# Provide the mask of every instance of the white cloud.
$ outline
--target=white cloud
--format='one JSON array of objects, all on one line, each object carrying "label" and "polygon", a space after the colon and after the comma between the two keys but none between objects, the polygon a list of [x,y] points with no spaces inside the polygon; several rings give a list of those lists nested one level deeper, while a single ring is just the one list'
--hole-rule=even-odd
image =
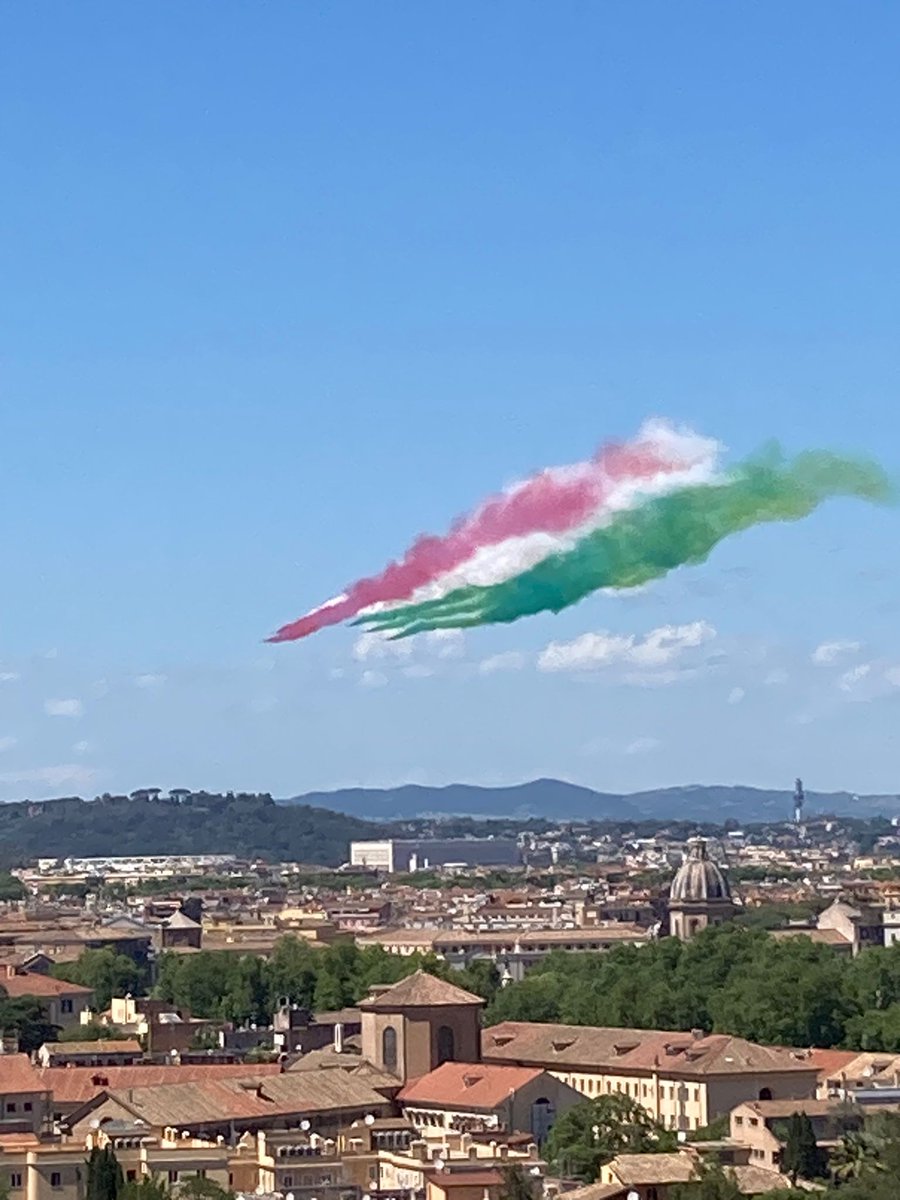
[{"label": "white cloud", "polygon": [[162,673],[145,673],[134,678],[134,685],[140,689],[153,689],[163,686],[167,681],[167,676]]},{"label": "white cloud", "polygon": [[765,685],[772,686],[778,686],[786,684],[789,678],[788,672],[781,668],[776,668],[769,672],[764,681]]},{"label": "white cloud", "polygon": [[79,786],[89,784],[96,776],[96,770],[80,764],[62,764],[58,765],[10,772],[0,773],[0,784],[15,785],[38,783],[56,787],[73,784]]},{"label": "white cloud", "polygon": [[623,750],[624,754],[629,756],[638,755],[649,753],[659,748],[661,744],[659,740],[654,737],[639,737],[627,743]]},{"label": "white cloud", "polygon": [[402,671],[403,675],[410,678],[425,678],[433,676],[435,672],[434,668],[426,664],[418,663],[414,663],[403,668]]},{"label": "white cloud", "polygon": [[73,744],[72,748],[73,752],[79,755],[87,753],[91,748],[91,744],[86,740],[80,740]]},{"label": "white cloud", "polygon": [[44,710],[47,715],[55,717],[77,718],[83,715],[84,709],[82,702],[76,698],[66,699],[48,699],[44,704]]},{"label": "white cloud", "polygon": [[861,648],[861,642],[845,640],[837,640],[822,643],[814,650],[811,656],[811,661],[818,665],[828,665],[843,657],[858,653]]},{"label": "white cloud", "polygon": [[894,687],[900,687],[900,667],[895,666],[887,669],[884,673],[884,677],[887,683]]},{"label": "white cloud", "polygon": [[438,629],[428,632],[425,636],[424,641],[435,647],[435,652],[439,658],[451,658],[460,657],[464,651],[465,645],[465,636],[463,631],[455,629]]},{"label": "white cloud", "polygon": [[523,653],[516,651],[510,651],[493,655],[481,661],[478,667],[478,672],[483,675],[510,670],[520,670],[525,666],[526,658]]},{"label": "white cloud", "polygon": [[18,739],[14,736],[8,735],[0,737],[0,752],[5,752],[13,748],[18,744]]},{"label": "white cloud", "polygon": [[704,620],[678,626],[663,626],[650,631],[642,640],[632,635],[617,635],[603,631],[585,634],[570,642],[551,642],[540,654],[537,665],[541,671],[590,670],[621,664],[643,668],[657,668],[674,662],[687,650],[698,647],[716,637],[716,629]]},{"label": "white cloud", "polygon": [[362,672],[360,679],[360,685],[367,688],[377,688],[385,686],[388,682],[387,676],[381,672],[369,669]]},{"label": "white cloud", "polygon": [[354,644],[352,651],[353,656],[358,662],[381,661],[388,659],[406,659],[412,655],[414,648],[413,639],[391,640],[385,636],[378,633],[369,632],[361,634]]},{"label": "white cloud", "polygon": [[729,693],[727,699],[727,703],[730,705],[738,705],[744,698],[746,693],[742,687],[733,687]]},{"label": "white cloud", "polygon": [[871,664],[865,663],[850,669],[843,673],[839,680],[839,686],[843,691],[850,692],[871,673]]},{"label": "white cloud", "polygon": [[14,671],[0,671],[0,683],[14,682],[19,681],[21,677],[19,673]]}]

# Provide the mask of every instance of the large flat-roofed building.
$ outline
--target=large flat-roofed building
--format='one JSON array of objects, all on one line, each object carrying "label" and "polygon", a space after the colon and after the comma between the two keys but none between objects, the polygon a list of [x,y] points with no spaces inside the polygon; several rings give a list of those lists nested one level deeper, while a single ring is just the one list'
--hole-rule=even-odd
[{"label": "large flat-roofed building", "polygon": [[511,838],[455,838],[451,839],[386,839],[375,841],[351,842],[350,865],[372,868],[389,873],[414,871],[427,868],[452,865],[473,866],[519,866],[522,860],[521,851],[516,840]]}]

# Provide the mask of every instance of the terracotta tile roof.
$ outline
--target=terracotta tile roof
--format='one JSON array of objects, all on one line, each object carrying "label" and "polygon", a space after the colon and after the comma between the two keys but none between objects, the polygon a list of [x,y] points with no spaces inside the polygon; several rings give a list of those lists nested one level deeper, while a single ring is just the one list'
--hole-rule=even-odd
[{"label": "terracotta tile roof", "polygon": [[36,1068],[34,1068],[26,1054],[11,1054],[0,1057],[0,1091],[5,1095],[10,1095],[14,1093],[40,1093],[48,1090]]},{"label": "terracotta tile roof", "polygon": [[135,1039],[101,1039],[97,1040],[46,1043],[45,1047],[51,1055],[66,1055],[73,1054],[80,1055],[93,1054],[97,1055],[112,1054],[142,1054],[142,1048],[140,1042]]},{"label": "terracotta tile roof", "polygon": [[850,1051],[814,1048],[809,1053],[809,1059],[818,1071],[821,1080],[836,1076],[860,1055],[855,1051]]},{"label": "terracotta tile roof", "polygon": [[521,1022],[505,1022],[482,1031],[482,1049],[485,1060],[534,1064],[548,1069],[611,1070],[622,1073],[656,1071],[663,1075],[688,1077],[792,1071],[810,1073],[817,1071],[807,1052],[760,1045],[731,1035],[714,1034],[695,1037],[692,1033]]},{"label": "terracotta tile roof", "polygon": [[47,1067],[39,1070],[40,1090],[51,1090],[57,1105],[81,1105],[105,1090],[131,1088],[237,1078],[261,1078],[280,1073],[279,1064],[256,1064],[249,1068],[247,1064],[187,1064],[183,1065],[147,1065],[91,1067]]},{"label": "terracotta tile roof", "polygon": [[507,1101],[510,1093],[517,1091],[543,1074],[540,1068],[479,1063],[446,1062],[426,1075],[410,1082],[399,1092],[398,1098],[402,1104],[455,1108],[493,1110]]},{"label": "terracotta tile roof", "polygon": [[741,1107],[748,1107],[759,1115],[764,1120],[776,1120],[791,1117],[794,1113],[801,1112],[811,1117],[818,1116],[826,1116],[840,1108],[842,1101],[823,1099],[807,1099],[795,1099],[745,1102]]},{"label": "terracotta tile roof", "polygon": [[779,1172],[751,1164],[744,1164],[728,1168],[743,1195],[758,1197],[777,1189],[787,1189],[791,1187],[791,1182],[789,1178]]},{"label": "terracotta tile roof", "polygon": [[399,1007],[468,1006],[481,1006],[485,1003],[482,998],[427,973],[419,970],[385,990],[363,1000],[359,1006],[363,1011],[392,1011]]},{"label": "terracotta tile roof", "polygon": [[567,1200],[613,1200],[617,1200],[626,1193],[623,1185],[615,1183],[604,1184],[594,1183],[562,1193]]},{"label": "terracotta tile roof", "polygon": [[112,1102],[154,1127],[173,1125],[188,1128],[237,1120],[245,1121],[262,1120],[287,1116],[345,1110],[379,1111],[387,1102],[364,1081],[347,1072],[324,1071],[320,1073],[279,1074],[260,1079],[207,1081],[111,1090],[106,1093]]},{"label": "terracotta tile roof", "polygon": [[16,998],[27,996],[50,997],[93,996],[92,989],[85,987],[36,972],[26,972],[9,975],[0,975],[0,992],[5,992],[9,997]]},{"label": "terracotta tile roof", "polygon": [[808,937],[813,943],[849,947],[852,943],[836,929],[815,929],[793,928],[789,927],[770,931],[770,935],[778,940],[782,940],[797,937]]},{"label": "terracotta tile roof", "polygon": [[688,1183],[695,1175],[696,1161],[692,1155],[679,1152],[651,1154],[628,1154],[616,1156],[605,1167],[623,1185],[646,1185]]},{"label": "terracotta tile roof", "polygon": [[498,1186],[503,1183],[503,1177],[499,1170],[484,1169],[476,1171],[427,1171],[423,1173],[428,1182],[443,1190],[461,1187],[480,1187],[484,1188]]}]

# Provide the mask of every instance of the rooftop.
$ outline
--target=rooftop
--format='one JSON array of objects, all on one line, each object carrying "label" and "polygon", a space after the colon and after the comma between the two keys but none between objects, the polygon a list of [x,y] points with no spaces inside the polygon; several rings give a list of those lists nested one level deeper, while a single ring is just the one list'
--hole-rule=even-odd
[{"label": "rooftop", "polygon": [[393,1011],[398,1008],[409,1007],[460,1006],[484,1005],[484,999],[423,971],[419,970],[383,991],[371,995],[362,1001],[359,1006],[362,1011]]},{"label": "rooftop", "polygon": [[446,1062],[424,1076],[410,1082],[399,1092],[398,1099],[405,1104],[438,1107],[493,1110],[506,1101],[510,1095],[544,1074],[540,1068],[487,1064]]}]

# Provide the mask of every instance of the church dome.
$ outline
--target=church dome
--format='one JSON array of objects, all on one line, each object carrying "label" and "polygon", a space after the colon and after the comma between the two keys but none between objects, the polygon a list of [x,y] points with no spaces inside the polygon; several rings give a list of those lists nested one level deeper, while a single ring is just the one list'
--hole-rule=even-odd
[{"label": "church dome", "polygon": [[717,864],[708,857],[706,840],[696,837],[688,842],[688,857],[676,873],[670,888],[670,902],[685,903],[702,903],[712,901],[731,902],[730,887],[724,874]]}]

